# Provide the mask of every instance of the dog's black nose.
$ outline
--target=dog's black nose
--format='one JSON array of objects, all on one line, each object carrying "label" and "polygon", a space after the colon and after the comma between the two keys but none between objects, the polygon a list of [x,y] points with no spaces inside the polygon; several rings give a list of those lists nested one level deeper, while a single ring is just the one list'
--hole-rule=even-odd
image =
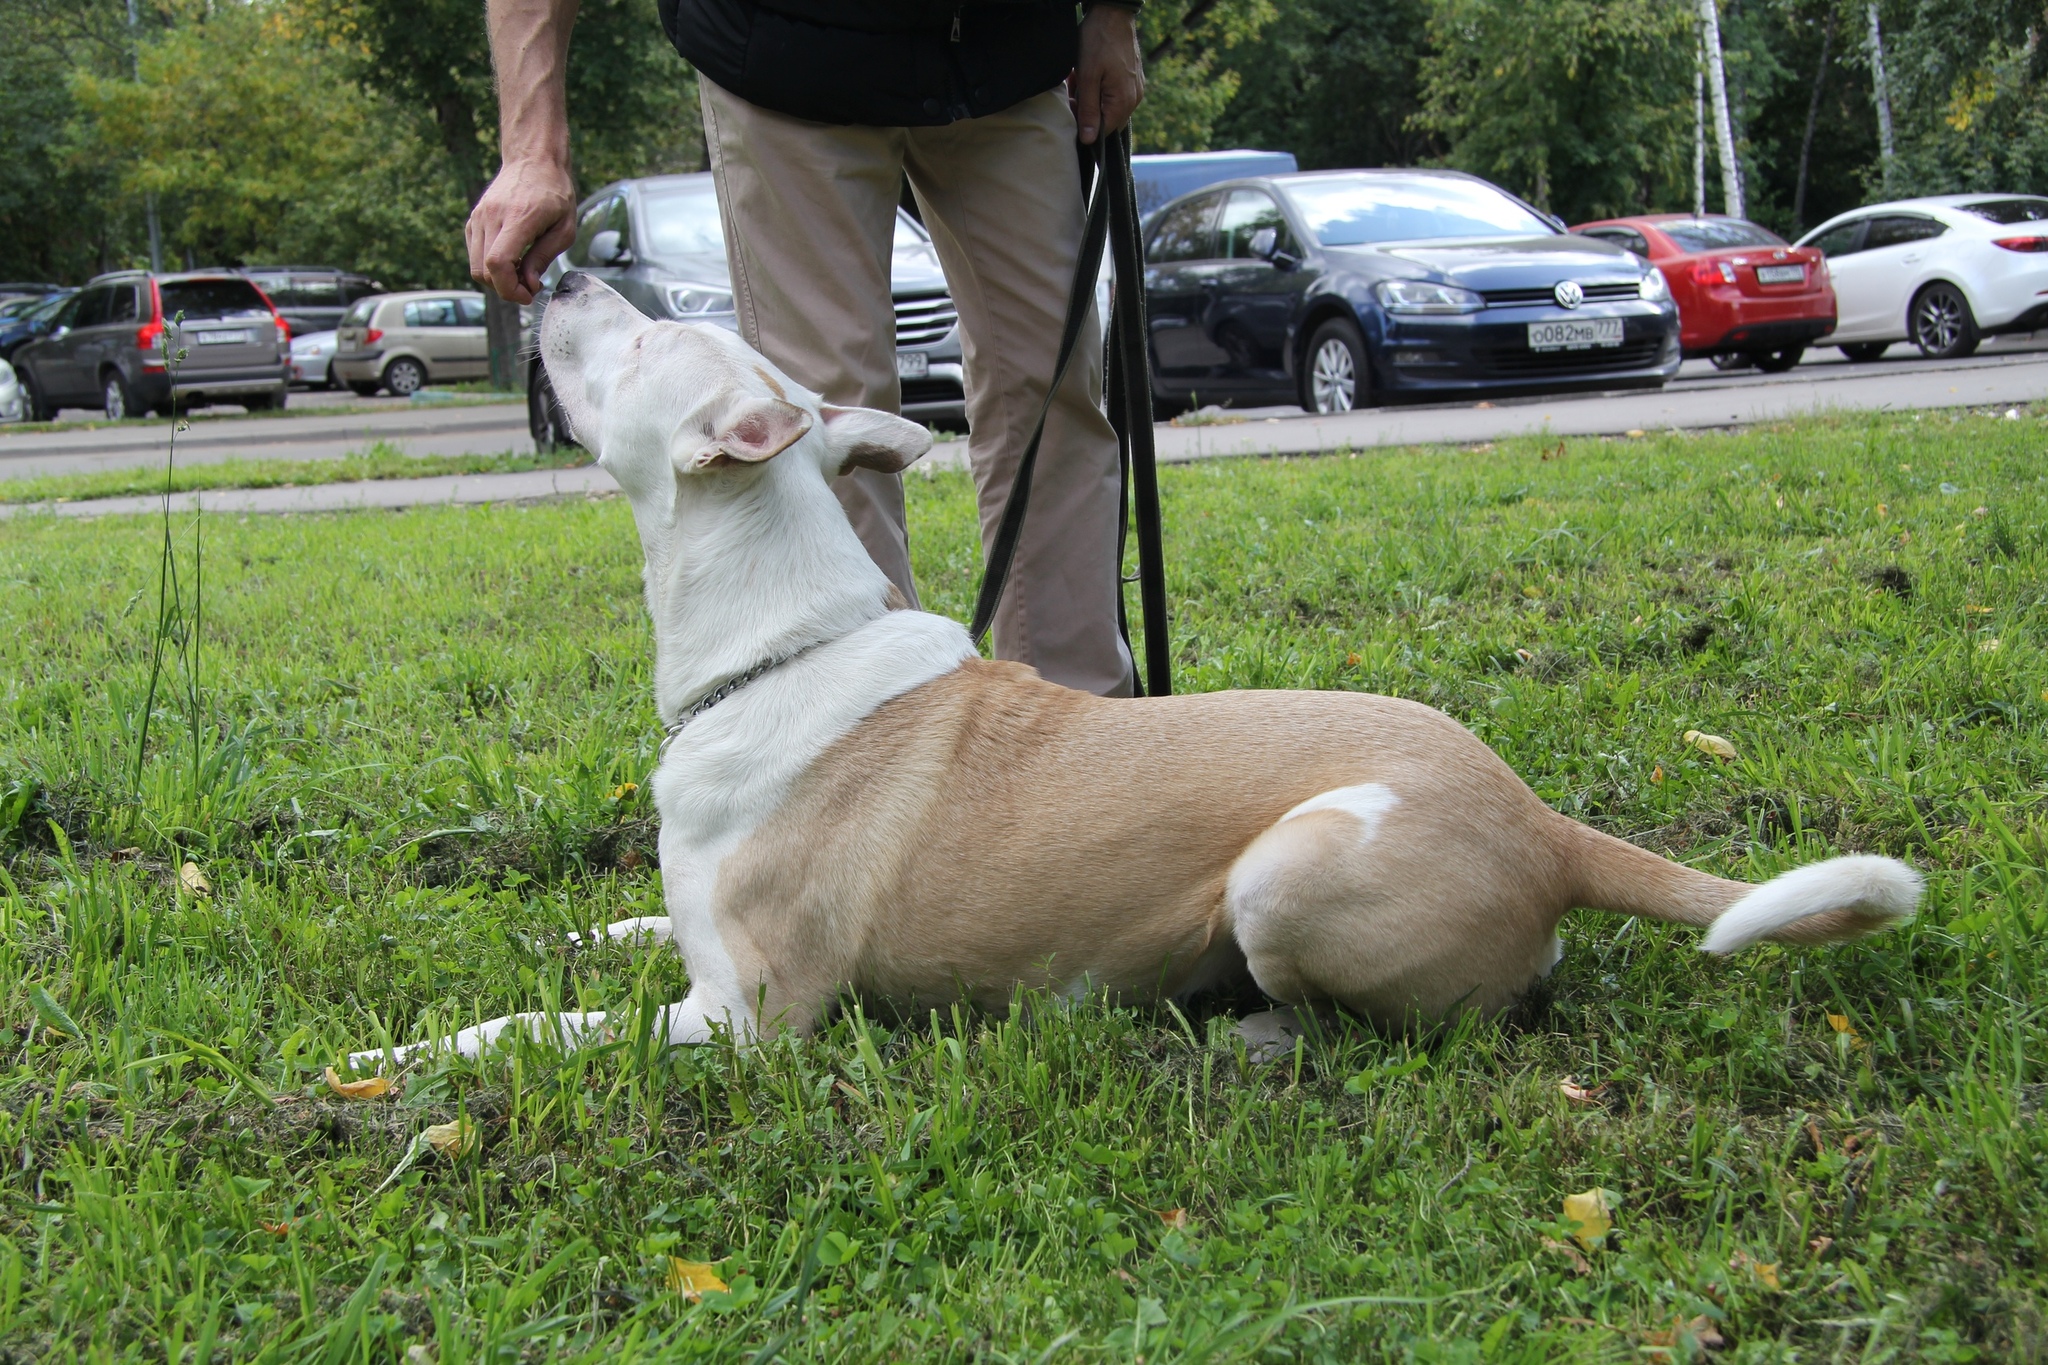
[{"label": "dog's black nose", "polygon": [[564,274],[555,290],[557,297],[570,297],[586,289],[595,278],[583,272],[574,271]]}]

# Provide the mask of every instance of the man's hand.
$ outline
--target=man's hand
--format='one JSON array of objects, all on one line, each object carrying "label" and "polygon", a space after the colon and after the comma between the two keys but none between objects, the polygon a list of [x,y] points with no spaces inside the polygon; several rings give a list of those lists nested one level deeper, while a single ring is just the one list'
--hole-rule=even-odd
[{"label": "man's hand", "polygon": [[547,266],[574,240],[576,200],[570,165],[565,77],[567,50],[579,0],[488,0],[487,21],[500,105],[501,170],[474,207],[465,232],[471,276],[509,302],[532,302]]},{"label": "man's hand", "polygon": [[1134,12],[1112,4],[1099,2],[1089,8],[1080,26],[1078,63],[1067,84],[1081,143],[1093,144],[1099,135],[1116,132],[1127,124],[1144,95],[1144,75]]},{"label": "man's hand", "polygon": [[467,220],[466,237],[471,277],[511,303],[530,303],[541,287],[541,276],[551,262],[573,241],[576,233],[574,183],[568,167],[545,157],[505,162]]}]

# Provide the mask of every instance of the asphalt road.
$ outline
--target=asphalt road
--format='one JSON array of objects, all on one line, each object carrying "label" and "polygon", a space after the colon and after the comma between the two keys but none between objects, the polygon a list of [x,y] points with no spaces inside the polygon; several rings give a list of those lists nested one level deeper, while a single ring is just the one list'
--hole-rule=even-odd
[{"label": "asphalt road", "polygon": [[[1157,427],[1158,455],[1166,462],[1246,454],[1292,454],[1396,444],[1469,443],[1525,434],[1576,436],[1735,426],[1821,412],[2013,405],[2048,399],[2048,339],[2019,338],[1992,345],[1970,360],[1931,363],[1902,346],[1884,361],[1851,365],[1829,349],[1784,375],[1721,371],[1695,361],[1661,391],[1588,394],[1377,409],[1321,418],[1283,407],[1230,413],[1219,423]],[[525,409],[516,403],[435,406],[393,403],[372,410],[227,420],[197,419],[178,441],[179,462],[202,463],[234,458],[332,459],[380,440],[414,455],[492,453],[526,448]],[[198,503],[225,511],[280,511],[447,501],[493,501],[606,490],[610,482],[598,469],[207,493]],[[50,432],[0,433],[0,479],[162,463],[169,433],[167,424],[136,424]],[[929,458],[940,466],[965,463],[965,441],[942,442]],[[64,511],[87,514],[132,510],[118,499],[66,505]]]}]

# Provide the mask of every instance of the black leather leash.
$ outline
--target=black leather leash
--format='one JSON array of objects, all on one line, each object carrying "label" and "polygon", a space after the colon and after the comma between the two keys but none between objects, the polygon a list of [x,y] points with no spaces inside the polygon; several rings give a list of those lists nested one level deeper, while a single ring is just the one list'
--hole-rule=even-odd
[{"label": "black leather leash", "polygon": [[[1110,419],[1117,434],[1124,496],[1135,501],[1140,599],[1145,641],[1145,679],[1137,684],[1138,695],[1171,693],[1171,655],[1166,608],[1161,519],[1156,470],[1141,257],[1134,185],[1131,172],[1128,128],[1097,140],[1096,172],[1053,374],[1033,432],[1020,461],[988,556],[970,630],[977,644],[987,636],[1009,576],[1028,505],[1032,478],[1049,411],[1067,372],[1092,303],[1106,242],[1113,256],[1114,289],[1106,355],[1105,395]],[[1120,505],[1118,565],[1130,519],[1127,508]],[[1118,593],[1119,625],[1129,642],[1120,580]]]}]

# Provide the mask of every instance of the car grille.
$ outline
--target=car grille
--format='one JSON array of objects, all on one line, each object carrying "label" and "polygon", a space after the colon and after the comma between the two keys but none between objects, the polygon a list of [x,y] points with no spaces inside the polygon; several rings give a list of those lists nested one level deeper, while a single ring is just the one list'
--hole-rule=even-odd
[{"label": "car grille", "polygon": [[[1549,287],[1516,289],[1485,291],[1482,296],[1487,307],[1510,307],[1555,304],[1554,290]],[[1633,280],[1628,282],[1587,284],[1583,286],[1584,301],[1589,303],[1633,300],[1639,297],[1639,284]]]},{"label": "car grille", "polygon": [[958,314],[948,294],[940,291],[913,295],[899,295],[894,298],[896,325],[896,343],[898,347],[915,346],[937,341],[949,333],[957,324]]},{"label": "car grille", "polygon": [[1602,372],[1650,367],[1658,361],[1663,345],[1662,338],[1652,337],[1611,347],[1596,347],[1580,350],[1534,351],[1514,346],[1481,348],[1478,358],[1489,375],[1555,375]]}]

